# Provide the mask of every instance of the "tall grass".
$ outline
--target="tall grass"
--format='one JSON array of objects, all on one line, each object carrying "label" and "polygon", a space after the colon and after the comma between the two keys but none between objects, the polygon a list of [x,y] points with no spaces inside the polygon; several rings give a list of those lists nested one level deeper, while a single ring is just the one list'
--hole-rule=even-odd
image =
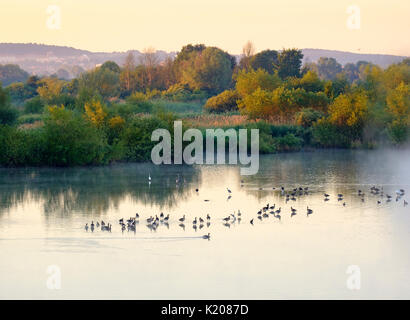
[{"label": "tall grass", "polygon": [[202,109],[203,103],[200,101],[178,102],[161,99],[154,99],[156,100],[152,100],[156,108],[166,112],[171,112],[177,114],[187,114],[185,115],[194,114],[198,114],[202,113]]}]

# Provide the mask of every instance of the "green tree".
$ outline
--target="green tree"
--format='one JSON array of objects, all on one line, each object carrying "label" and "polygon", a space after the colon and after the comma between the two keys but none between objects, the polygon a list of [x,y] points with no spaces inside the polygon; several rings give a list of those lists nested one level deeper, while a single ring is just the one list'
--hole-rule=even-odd
[{"label": "green tree", "polygon": [[321,79],[328,80],[334,80],[338,74],[342,72],[342,65],[337,62],[336,59],[332,58],[324,57],[320,57],[317,63],[318,74]]},{"label": "green tree", "polygon": [[112,61],[107,61],[101,65],[101,68],[102,70],[107,69],[115,73],[119,73],[118,74],[121,72],[121,68],[118,65],[118,64]]},{"label": "green tree", "polygon": [[351,83],[359,79],[359,71],[356,64],[352,63],[349,63],[345,64],[342,71],[346,77],[347,80]]},{"label": "green tree", "polygon": [[24,82],[29,78],[29,74],[25,71],[21,69],[18,65],[13,64],[9,64],[3,65],[0,64],[0,82],[2,82],[4,86],[7,86],[12,83],[17,82]]},{"label": "green tree", "polygon": [[46,147],[44,153],[44,160],[48,165],[59,166],[85,165],[103,163],[105,160],[107,149],[106,141],[103,132],[88,121],[81,115],[73,111],[65,109],[64,107],[50,107],[48,115],[45,120],[44,125],[44,136]]},{"label": "green tree", "polygon": [[302,78],[293,78],[289,79],[289,83],[295,88],[302,88],[307,91],[312,92],[317,92],[324,91],[324,81],[323,81],[318,77],[317,73],[311,70],[308,70],[303,76]]},{"label": "green tree", "polygon": [[204,90],[212,94],[217,94],[228,88],[231,83],[233,70],[235,65],[234,58],[227,53],[215,47],[208,47],[200,52],[192,53],[190,58],[182,63],[181,78],[181,83],[187,83],[193,90]]},{"label": "green tree", "polygon": [[38,96],[35,97],[30,99],[25,102],[24,109],[24,113],[27,114],[35,114],[42,113],[44,109],[45,106],[43,100]]},{"label": "green tree", "polygon": [[301,77],[301,67],[302,63],[303,55],[301,50],[293,49],[286,49],[281,51],[278,58],[278,72],[279,76],[283,79],[290,77]]},{"label": "green tree", "polygon": [[0,125],[9,125],[14,124],[16,120],[18,115],[17,110],[10,105],[10,99],[8,94],[6,90],[4,90],[0,81]]},{"label": "green tree", "polygon": [[277,68],[279,63],[278,58],[278,52],[274,50],[265,50],[258,53],[251,57],[250,62],[250,67],[256,70],[260,68],[268,72],[269,74],[273,74]]},{"label": "green tree", "polygon": [[97,67],[97,68],[81,75],[79,85],[80,89],[84,86],[104,98],[114,97],[119,94],[119,74],[113,71],[108,68]]},{"label": "green tree", "polygon": [[243,98],[248,95],[253,93],[257,89],[259,88],[264,90],[271,91],[279,87],[282,83],[281,79],[279,78],[277,74],[270,74],[265,70],[259,69],[257,70],[251,70],[247,73],[245,70],[239,71],[239,72],[236,78],[236,90],[241,97]]}]

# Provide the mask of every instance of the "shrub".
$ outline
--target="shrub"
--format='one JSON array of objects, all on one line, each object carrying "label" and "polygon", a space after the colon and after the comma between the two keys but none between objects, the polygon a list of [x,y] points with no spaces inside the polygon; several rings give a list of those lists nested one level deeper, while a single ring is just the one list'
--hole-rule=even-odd
[{"label": "shrub", "polygon": [[9,95],[7,91],[3,89],[0,81],[0,125],[9,125],[14,124],[18,116],[18,111],[10,105],[10,100]]},{"label": "shrub", "polygon": [[314,124],[313,129],[313,136],[314,142],[320,146],[327,147],[343,147],[345,148],[350,147],[352,141],[349,137],[344,131],[344,130],[331,123],[326,119],[320,119]]},{"label": "shrub", "polygon": [[300,126],[304,127],[305,128],[310,127],[318,120],[324,116],[322,112],[315,110],[311,108],[305,108],[300,111],[300,112],[296,114],[296,123]]},{"label": "shrub", "polygon": [[151,156],[151,149],[155,146],[157,142],[151,140],[151,135],[154,130],[160,128],[168,129],[172,133],[172,127],[170,127],[168,122],[157,117],[150,116],[152,117],[134,118],[129,125],[125,128],[121,138],[121,142],[124,146],[125,150],[125,156],[126,160],[131,161],[142,161],[149,160]]},{"label": "shrub", "polygon": [[168,100],[173,101],[185,102],[197,100],[201,100],[206,99],[207,95],[205,91],[196,90],[192,91],[188,86],[189,85],[180,84],[176,84],[169,87],[167,91],[162,92],[162,97]]},{"label": "shrub", "polygon": [[274,138],[274,144],[276,151],[281,151],[279,152],[288,151],[298,151],[301,149],[303,142],[304,141],[300,138],[291,133],[289,133],[282,137],[280,137]]},{"label": "shrub", "polygon": [[234,90],[225,90],[225,91],[216,96],[209,98],[206,103],[204,107],[207,111],[214,112],[222,112],[237,111],[238,109],[237,101],[239,97],[238,93]]},{"label": "shrub", "polygon": [[49,115],[45,120],[44,128],[45,146],[45,162],[50,165],[59,166],[85,165],[102,163],[106,162],[107,144],[103,132],[94,126],[81,115],[73,111],[64,109],[64,107],[55,107],[50,109]]},{"label": "shrub", "polygon": [[39,96],[37,96],[28,100],[27,100],[24,106],[24,113],[27,114],[38,114],[43,112],[45,104]]},{"label": "shrub", "polygon": [[40,129],[24,130],[8,126],[0,125],[0,165],[9,166],[38,165],[42,164],[45,145],[43,131]]},{"label": "shrub", "polygon": [[0,125],[11,125],[15,123],[18,117],[18,110],[13,107],[8,105],[8,106],[0,107]]},{"label": "shrub", "polygon": [[401,144],[405,142],[406,142],[409,137],[409,129],[407,125],[402,121],[400,121],[396,120],[391,123],[388,128],[388,132],[391,139],[395,144]]}]

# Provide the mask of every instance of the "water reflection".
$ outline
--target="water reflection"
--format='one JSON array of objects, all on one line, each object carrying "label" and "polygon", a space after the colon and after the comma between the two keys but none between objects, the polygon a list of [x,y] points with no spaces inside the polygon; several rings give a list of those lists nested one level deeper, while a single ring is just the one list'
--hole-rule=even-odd
[{"label": "water reflection", "polygon": [[[164,166],[160,167],[148,164],[127,164],[108,167],[75,168],[63,169],[56,168],[24,169],[0,169],[0,215],[15,206],[22,205],[26,202],[33,202],[42,203],[44,215],[56,214],[63,216],[76,211],[82,211],[86,214],[103,214],[111,208],[117,208],[123,200],[129,198],[146,206],[155,205],[160,207],[169,208],[179,201],[183,201],[192,194],[191,186],[196,186],[200,184],[199,170],[191,166]],[[149,184],[148,175],[152,175],[153,179]]]},{"label": "water reflection", "polygon": [[[195,195],[202,186],[202,171],[213,170],[214,178],[207,187],[212,187],[212,183],[218,185],[223,181],[223,176],[230,172],[230,182],[244,192],[260,201],[271,199],[280,201],[280,187],[284,186],[287,190],[298,187],[309,188],[310,194],[325,192],[338,193],[351,193],[354,187],[389,184],[406,186],[410,180],[408,171],[397,170],[406,165],[407,157],[396,157],[394,152],[387,153],[362,151],[321,151],[292,154],[282,154],[260,157],[260,170],[256,176],[240,176],[238,168],[233,166],[212,167],[186,166],[156,166],[149,164],[122,164],[105,167],[71,168],[67,169],[53,168],[0,169],[0,215],[14,207],[30,202],[42,203],[45,218],[51,214],[63,217],[71,212],[81,212],[85,214],[100,215],[111,209],[118,209],[120,203],[126,199],[136,202],[144,206],[156,206],[163,210],[171,208]],[[226,193],[226,201],[230,201],[232,194]],[[153,177],[152,183],[147,180],[149,175]]]},{"label": "water reflection", "polygon": [[[44,288],[47,265],[58,264],[64,272],[64,290],[58,293],[60,298],[203,299],[342,298],[409,298],[410,294],[409,206],[404,206],[403,200],[409,200],[410,184],[409,151],[329,151],[261,156],[259,174],[252,176],[240,176],[238,166],[169,166],[159,167],[147,164],[128,164],[103,167],[60,169],[0,169],[0,250],[7,259],[0,259],[0,298],[56,298],[55,293]],[[346,268],[351,264],[360,266],[364,276],[361,291],[353,293],[346,289]],[[83,226],[103,220],[112,224],[112,232],[102,232],[100,228],[86,232]],[[123,231],[118,219],[136,217],[136,211],[141,217],[133,229]],[[384,193],[393,196],[391,201],[369,191],[373,185],[383,187]],[[165,221],[153,229],[145,220],[157,215]],[[405,196],[396,202],[394,191],[401,188],[407,191]],[[202,238],[210,232],[210,240]],[[147,183],[150,174],[153,183]],[[360,188],[365,195],[358,194]]]}]

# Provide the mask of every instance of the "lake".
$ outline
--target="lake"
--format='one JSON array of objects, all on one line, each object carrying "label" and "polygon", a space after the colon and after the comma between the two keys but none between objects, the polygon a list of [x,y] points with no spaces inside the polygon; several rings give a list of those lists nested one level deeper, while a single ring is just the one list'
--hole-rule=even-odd
[{"label": "lake", "polygon": [[[410,299],[410,206],[404,206],[404,200],[410,201],[410,152],[394,150],[363,151],[343,150],[329,150],[261,156],[259,174],[240,177],[239,166],[230,165],[210,166],[156,166],[152,164],[119,164],[103,167],[69,168],[0,168],[0,299],[7,299],[320,299]],[[135,231],[122,231],[118,219],[134,217],[137,212],[141,215]],[[162,212],[170,217],[168,224],[160,223],[156,230],[147,227],[146,219]],[[112,231],[85,230],[84,225],[103,221],[112,224]],[[281,210],[279,219],[267,211],[268,217],[259,219],[257,212],[267,204]],[[287,200],[281,189],[282,185],[288,194],[295,188],[308,188],[308,193],[297,191],[296,200]],[[360,279],[360,286],[352,289],[348,284],[351,267]],[[51,270],[58,270],[59,286],[50,288],[51,266]],[[211,223],[193,228],[193,220],[200,217],[205,220],[208,213]],[[384,197],[369,193],[372,186],[383,188]],[[396,201],[395,191],[404,188],[407,193]],[[178,221],[184,214],[186,219],[183,227]],[[210,232],[210,241],[201,237]],[[324,193],[330,194],[329,201],[325,201]],[[234,214],[227,223],[222,219]],[[387,201],[386,194],[392,195],[392,201]],[[298,211],[291,217],[291,207]],[[314,211],[307,216],[307,206]],[[338,200],[338,193],[343,194],[343,200]],[[365,196],[357,195],[360,188]]]}]

